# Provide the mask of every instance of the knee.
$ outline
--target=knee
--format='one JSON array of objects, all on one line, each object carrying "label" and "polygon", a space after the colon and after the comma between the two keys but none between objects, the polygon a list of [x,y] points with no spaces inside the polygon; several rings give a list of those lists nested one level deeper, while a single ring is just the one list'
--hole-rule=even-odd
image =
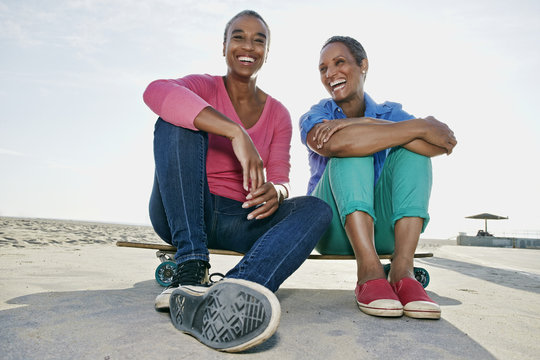
[{"label": "knee", "polygon": [[388,156],[389,159],[395,158],[397,161],[402,162],[423,164],[427,165],[427,164],[431,165],[431,158],[411,151],[406,149],[402,147],[396,147],[391,150]]},{"label": "knee", "polygon": [[165,121],[160,117],[159,117],[156,122],[154,128],[154,136],[158,136],[162,134],[168,133],[178,127],[171,124]]},{"label": "knee", "polygon": [[312,220],[316,220],[321,223],[328,225],[332,221],[333,213],[331,208],[325,201],[314,196],[301,196],[302,203],[301,207],[311,214]]},{"label": "knee", "polygon": [[162,118],[158,118],[155,124],[154,131],[154,139],[163,139],[169,142],[177,140],[184,142],[192,140],[192,139],[196,141],[202,136],[204,137],[206,133],[202,131],[196,131],[175,125],[163,120]]},{"label": "knee", "polygon": [[363,169],[373,169],[374,160],[373,156],[366,156],[364,157],[353,157],[335,158],[331,158],[328,162],[327,166],[331,166],[329,167],[334,170],[340,169],[338,170],[356,169],[354,170]]},{"label": "knee", "polygon": [[431,177],[432,173],[432,169],[431,158],[423,155],[418,154],[408,150],[401,147],[392,149],[389,155],[387,161],[394,164],[394,168],[399,172],[401,170],[404,172],[401,174],[410,174],[417,178],[419,174],[423,174],[426,177]]},{"label": "knee", "polygon": [[332,158],[328,161],[327,167],[328,175],[330,183],[335,185],[338,188],[351,190],[360,187],[368,192],[368,188],[372,188],[374,183],[374,159],[372,155],[367,157]]},{"label": "knee", "polygon": [[165,121],[161,118],[158,118],[155,124],[154,129],[154,146],[160,146],[166,145],[170,146],[175,140],[179,136],[175,136],[175,132],[181,129]]},{"label": "knee", "polygon": [[320,199],[316,198],[315,198],[317,201],[317,205],[318,207],[316,212],[320,214],[321,220],[328,224],[330,224],[331,221],[333,217],[333,212],[330,206],[324,201]]}]

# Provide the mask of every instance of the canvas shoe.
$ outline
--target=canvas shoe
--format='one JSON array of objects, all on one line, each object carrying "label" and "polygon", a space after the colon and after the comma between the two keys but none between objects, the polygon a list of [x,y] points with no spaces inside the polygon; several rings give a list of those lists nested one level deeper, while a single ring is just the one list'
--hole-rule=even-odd
[{"label": "canvas shoe", "polygon": [[385,317],[398,317],[403,315],[403,307],[401,303],[386,279],[376,279],[374,280],[370,280],[361,285],[357,283],[355,291],[356,299],[359,309],[363,312],[370,315]]},{"label": "canvas shoe", "polygon": [[178,286],[183,285],[210,286],[208,271],[211,265],[207,262],[202,260],[189,260],[178,265],[173,276],[172,283],[160,294],[155,298],[155,309],[159,311],[169,311],[169,300],[172,293]]},{"label": "canvas shoe", "polygon": [[274,293],[262,285],[246,280],[226,278],[208,287],[194,286],[180,286],[171,293],[170,300],[170,313],[172,322],[177,329],[191,335],[204,344],[216,350],[228,352],[237,352],[246,350],[263,342],[272,336],[278,327],[280,316],[280,304]]},{"label": "canvas shoe", "polygon": [[404,315],[414,318],[431,319],[439,319],[441,316],[441,311],[440,306],[429,297],[421,284],[417,280],[410,278],[404,278],[392,285],[392,286],[402,305],[403,305]]}]

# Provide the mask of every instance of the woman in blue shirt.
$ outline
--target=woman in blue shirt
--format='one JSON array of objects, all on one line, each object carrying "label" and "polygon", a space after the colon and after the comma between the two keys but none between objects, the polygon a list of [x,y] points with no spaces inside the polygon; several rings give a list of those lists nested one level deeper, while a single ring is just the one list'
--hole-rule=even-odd
[{"label": "woman in blue shirt", "polygon": [[[368,314],[379,316],[408,316],[418,318],[440,318],[440,307],[428,296],[420,283],[414,279],[413,261],[420,234],[429,222],[428,206],[432,180],[430,157],[442,154],[450,154],[457,142],[453,133],[448,126],[432,117],[416,118],[403,110],[400,104],[389,102],[377,105],[364,91],[364,84],[369,65],[365,51],[359,42],[350,37],[334,36],[323,45],[320,55],[319,69],[321,81],[332,97],[315,104],[300,120],[302,142],[308,146],[311,172],[308,193],[324,200],[333,208],[334,216],[329,229],[316,248],[321,254],[356,254],[358,280],[355,292],[359,309]],[[387,279],[377,254],[394,254],[391,270]]]}]

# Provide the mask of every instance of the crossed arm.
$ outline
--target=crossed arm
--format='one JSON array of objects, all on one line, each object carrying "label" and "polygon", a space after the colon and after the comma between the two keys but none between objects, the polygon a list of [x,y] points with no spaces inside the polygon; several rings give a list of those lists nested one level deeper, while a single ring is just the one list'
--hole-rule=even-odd
[{"label": "crossed arm", "polygon": [[443,154],[451,154],[457,142],[453,132],[447,125],[430,116],[429,117],[396,122],[370,118],[353,118],[330,120],[326,120],[316,125],[308,132],[306,140],[309,147],[318,154],[327,157],[341,157],[368,156],[384,149],[400,146],[419,154],[431,157]]}]

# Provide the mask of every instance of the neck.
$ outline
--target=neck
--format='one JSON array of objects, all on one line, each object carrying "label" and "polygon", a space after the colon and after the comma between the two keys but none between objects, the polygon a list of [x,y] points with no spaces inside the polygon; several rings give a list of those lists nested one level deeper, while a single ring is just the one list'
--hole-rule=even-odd
[{"label": "neck", "polygon": [[257,96],[256,76],[249,78],[242,78],[229,73],[223,77],[226,89],[231,99],[239,101],[243,101],[252,99]]},{"label": "neck", "polygon": [[348,118],[359,117],[363,117],[365,113],[365,108],[364,93],[365,92],[361,91],[353,97],[349,99],[344,100],[337,103],[342,109],[345,114]]}]

